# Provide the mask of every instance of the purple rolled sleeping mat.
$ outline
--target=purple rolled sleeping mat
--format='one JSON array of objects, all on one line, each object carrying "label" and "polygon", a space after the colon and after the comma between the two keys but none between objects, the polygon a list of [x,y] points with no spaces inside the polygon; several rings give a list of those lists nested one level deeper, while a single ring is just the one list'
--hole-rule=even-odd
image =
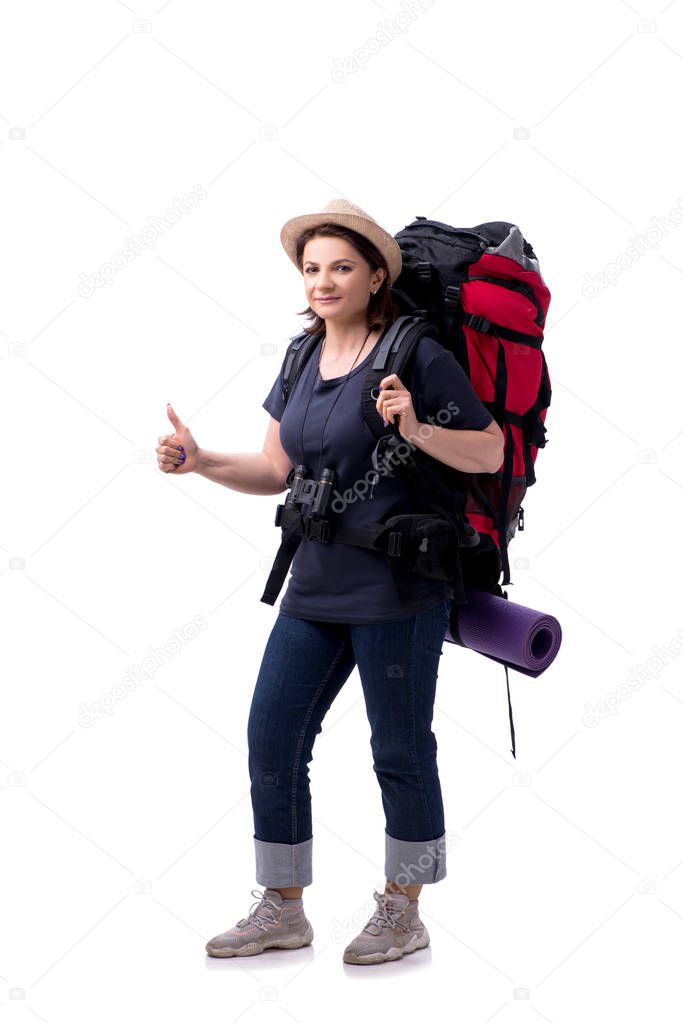
[{"label": "purple rolled sleeping mat", "polygon": [[553,616],[513,602],[504,597],[466,586],[467,604],[452,604],[449,628],[445,636],[445,641],[460,645],[475,651],[505,666],[513,756],[515,756],[515,741],[507,671],[511,668],[531,677],[539,677],[555,659],[561,645],[562,633],[559,621]]}]

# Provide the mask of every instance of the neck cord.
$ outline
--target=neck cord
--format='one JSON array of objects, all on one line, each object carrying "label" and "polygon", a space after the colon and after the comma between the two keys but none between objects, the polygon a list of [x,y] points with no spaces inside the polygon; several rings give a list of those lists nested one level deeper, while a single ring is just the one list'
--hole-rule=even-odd
[{"label": "neck cord", "polygon": [[[324,432],[332,411],[346,384],[359,356],[372,332],[372,327],[366,336],[342,385],[330,409],[323,425],[318,462],[317,474],[319,475],[320,471],[322,456]],[[303,439],[304,427],[311,399],[315,388],[316,381],[315,379],[311,390],[303,417],[300,435],[300,460],[303,464]],[[318,370],[317,374],[319,377],[319,370],[322,354],[326,340],[326,334],[318,358]]]}]

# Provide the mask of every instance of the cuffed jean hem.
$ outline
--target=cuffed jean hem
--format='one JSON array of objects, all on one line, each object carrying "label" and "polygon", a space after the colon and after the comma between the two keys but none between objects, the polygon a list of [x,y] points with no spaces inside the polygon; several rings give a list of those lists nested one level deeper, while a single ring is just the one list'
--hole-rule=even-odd
[{"label": "cuffed jean hem", "polygon": [[254,838],[256,863],[256,883],[270,887],[298,887],[312,884],[312,839],[296,844],[291,844],[267,842]]},{"label": "cuffed jean hem", "polygon": [[440,838],[420,842],[400,840],[392,837],[385,830],[385,875],[387,879],[401,885],[424,884],[435,883],[446,877],[446,860],[445,831]]}]

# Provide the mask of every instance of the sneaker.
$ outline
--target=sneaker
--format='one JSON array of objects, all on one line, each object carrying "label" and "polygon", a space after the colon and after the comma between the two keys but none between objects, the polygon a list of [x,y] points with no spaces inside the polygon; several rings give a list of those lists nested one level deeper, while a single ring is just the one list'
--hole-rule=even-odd
[{"label": "sneaker", "polygon": [[262,894],[257,888],[250,893],[259,900],[250,911],[248,917],[239,920],[235,927],[211,939],[205,946],[208,954],[214,957],[246,956],[259,954],[268,948],[294,949],[310,944],[313,939],[313,930],[304,913],[302,899],[284,899],[277,890],[267,887]]},{"label": "sneaker", "polygon": [[399,959],[404,955],[425,947],[429,944],[430,939],[426,928],[419,919],[417,900],[409,901],[408,896],[400,893],[380,893],[376,891],[373,894],[378,905],[372,917],[360,933],[346,948],[343,955],[343,962],[353,964],[373,964]]}]

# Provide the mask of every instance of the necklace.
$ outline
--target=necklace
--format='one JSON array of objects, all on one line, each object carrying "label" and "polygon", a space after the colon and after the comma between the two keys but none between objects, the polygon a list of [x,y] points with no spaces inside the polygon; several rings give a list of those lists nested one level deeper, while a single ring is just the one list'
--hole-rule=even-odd
[{"label": "necklace", "polygon": [[[344,388],[360,354],[372,332],[372,328],[368,332],[340,389],[330,409],[323,425],[318,461],[317,479],[319,475],[321,466],[324,432],[332,411]],[[310,403],[315,387],[316,382],[315,379],[307,402],[302,423],[300,435],[300,462],[303,463],[303,439],[304,427]],[[318,363],[317,376],[320,377],[320,365],[322,354],[326,339],[325,335],[318,359]]]},{"label": "necklace", "polygon": [[[326,344],[326,334],[323,339],[323,343],[318,357],[318,378],[324,382],[324,378],[320,375],[320,368]],[[372,331],[371,329],[366,336],[359,351],[356,356],[350,370],[348,372],[350,373],[353,369],[360,355],[363,350]],[[332,356],[333,360],[334,356]]]}]

